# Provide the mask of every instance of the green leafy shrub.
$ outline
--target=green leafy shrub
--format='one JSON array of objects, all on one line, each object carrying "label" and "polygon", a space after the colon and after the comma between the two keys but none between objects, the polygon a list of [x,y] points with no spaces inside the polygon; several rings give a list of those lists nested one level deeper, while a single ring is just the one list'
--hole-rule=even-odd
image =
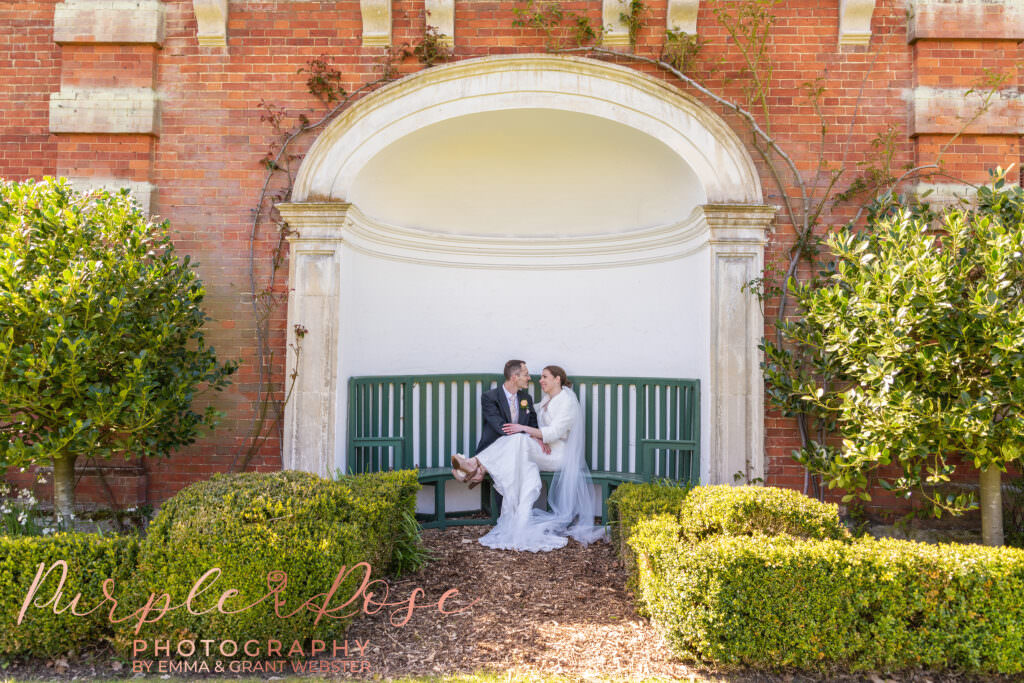
[{"label": "green leafy shrub", "polygon": [[620,556],[630,563],[631,556],[627,542],[632,530],[640,520],[662,515],[677,517],[684,500],[692,487],[680,486],[654,482],[641,484],[628,483],[618,486],[607,500],[613,545],[618,551]]},{"label": "green leafy shrub", "polygon": [[213,348],[205,346],[202,328],[207,319],[200,306],[206,292],[187,256],[180,262],[168,237],[168,223],[152,224],[126,193],[76,193],[64,179],[0,183],[0,466],[54,465],[54,506],[64,517],[73,513],[74,465],[80,455],[94,458],[166,456],[172,449],[194,442],[201,426],[213,427],[220,414],[210,405],[202,415],[192,412],[191,404],[202,386],[220,391],[238,367],[237,361],[219,365]]},{"label": "green leafy shrub", "polygon": [[[285,572],[288,582],[280,594],[282,616],[297,611],[303,603],[329,591],[341,569],[367,561],[376,578],[393,567],[396,549],[411,545],[406,517],[413,511],[418,484],[415,471],[401,471],[343,477],[333,481],[298,471],[217,475],[186,488],[164,503],[150,527],[140,553],[138,570],[128,598],[136,605],[144,605],[150,593],[171,595],[171,605],[182,604],[196,581],[211,568],[218,567],[222,572],[208,592],[194,602],[197,612],[214,606],[223,590],[236,589],[240,594],[225,605],[227,610],[248,606],[268,593],[268,573]],[[133,638],[151,639],[278,640],[286,643],[341,636],[352,618],[336,618],[363,607],[361,596],[344,609],[325,616],[315,625],[316,614],[307,608],[286,619],[275,614],[273,598],[233,615],[214,610],[198,616],[179,608],[135,633],[135,621],[120,628],[118,644],[127,649]],[[335,609],[354,596],[365,574],[359,569],[348,574],[328,604]]]},{"label": "green leafy shrub", "polygon": [[[638,589],[637,578],[636,558],[630,548],[628,541],[638,523],[646,519],[665,517],[676,521],[683,501],[691,489],[690,485],[681,486],[672,483],[652,482],[641,484],[628,483],[618,486],[608,499],[608,505],[612,543],[628,572],[627,588],[635,593]],[[644,612],[641,605],[639,611]]]},{"label": "green leafy shrub", "polygon": [[816,416],[823,433],[841,435],[841,450],[822,440],[795,454],[798,460],[823,477],[829,488],[845,489],[845,499],[871,500],[870,489],[877,485],[903,496],[918,495],[930,503],[932,514],[960,514],[979,506],[974,492],[952,491],[947,485],[964,471],[978,478],[983,537],[986,545],[1002,545],[1001,473],[1024,459],[1024,411],[1020,406],[1024,376],[1024,190],[996,168],[991,185],[978,188],[976,208],[952,207],[937,217],[929,211],[883,203],[872,207],[865,230],[850,224],[828,234],[826,241],[831,262],[821,277],[788,286],[802,316],[779,324],[782,344],[765,341],[765,371],[769,401],[788,415],[802,413]]},{"label": "green leafy shrub", "polygon": [[791,489],[771,487],[721,485],[696,487],[686,498],[681,507],[679,517],[682,532],[690,541],[698,541],[712,535],[722,534],[733,536],[758,534],[773,535],[784,534],[799,538],[814,539],[847,539],[851,536],[839,519],[837,505],[820,502]]},{"label": "green leafy shrub", "polygon": [[[55,561],[64,560],[68,565],[67,579],[62,590],[61,607],[65,607],[78,592],[83,594],[77,611],[85,613],[103,600],[101,582],[108,577],[114,579],[115,587],[124,585],[136,565],[140,540],[135,536],[100,536],[92,534],[62,533],[46,537],[12,537],[0,535],[0,622],[0,656],[51,656],[92,646],[112,634],[107,610],[98,610],[87,616],[74,616],[69,610],[59,614],[53,613],[53,606],[39,607],[29,606],[21,623],[17,622],[22,605],[42,562],[44,573]],[[36,593],[34,602],[42,605],[53,597],[61,575],[59,568],[49,574]]]},{"label": "green leafy shrub", "polygon": [[639,599],[677,656],[723,667],[876,670],[926,669],[1015,674],[1024,670],[1024,551],[973,546],[928,545],[905,541],[864,539],[848,543],[831,540],[799,540],[788,537],[738,536],[715,535],[693,545],[680,538],[678,524],[664,516],[640,522],[629,542],[638,559]]}]

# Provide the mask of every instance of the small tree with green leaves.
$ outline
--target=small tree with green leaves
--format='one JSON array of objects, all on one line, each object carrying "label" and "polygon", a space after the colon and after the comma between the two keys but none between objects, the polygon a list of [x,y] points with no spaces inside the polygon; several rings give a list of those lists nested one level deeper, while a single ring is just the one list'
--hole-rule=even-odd
[{"label": "small tree with green leaves", "polygon": [[[826,424],[837,425],[843,445],[815,459],[815,453],[803,453],[803,462],[823,473],[830,487],[840,487],[868,501],[871,481],[909,496],[915,489],[932,502],[934,513],[960,513],[977,506],[973,494],[941,493],[958,467],[971,467],[979,477],[983,539],[987,545],[1003,545],[1000,473],[1024,456],[1024,194],[1019,186],[1007,185],[1002,170],[996,170],[993,185],[979,189],[976,209],[953,208],[938,217],[926,210],[888,205],[875,206],[865,229],[842,228],[826,240],[835,259],[821,280],[790,287],[804,316],[781,326],[786,341],[816,350],[812,362],[796,368],[785,347],[766,343],[766,371],[773,389],[786,401],[803,403]],[[899,476],[885,477],[882,468],[897,465]]]},{"label": "small tree with green leaves", "polygon": [[41,182],[0,182],[0,466],[54,465],[54,510],[61,516],[73,513],[75,461],[81,457],[105,458],[167,456],[172,449],[194,442],[201,425],[213,426],[222,414],[209,405],[202,416],[190,408],[202,385],[220,391],[238,367],[236,360],[219,365],[213,348],[205,346],[202,328],[207,319],[200,307],[205,290],[187,256],[180,262],[167,235],[168,224],[148,221],[126,192],[78,194],[63,180],[48,178]]}]

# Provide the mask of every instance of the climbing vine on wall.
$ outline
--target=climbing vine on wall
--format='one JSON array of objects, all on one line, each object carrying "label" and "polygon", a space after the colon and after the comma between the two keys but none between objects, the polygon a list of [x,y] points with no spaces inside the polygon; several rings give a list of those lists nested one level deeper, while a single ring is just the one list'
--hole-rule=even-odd
[{"label": "climbing vine on wall", "polygon": [[[796,232],[785,260],[767,264],[764,275],[748,285],[762,301],[769,299],[776,303],[775,325],[796,313],[790,310],[787,283],[811,279],[820,271],[819,250],[823,233],[829,229],[822,217],[844,202],[858,208],[852,222],[859,221],[867,207],[879,201],[892,201],[901,183],[924,174],[944,174],[942,156],[959,135],[954,135],[932,163],[911,167],[897,167],[897,143],[901,132],[892,126],[878,132],[872,144],[876,152],[870,162],[847,164],[846,157],[867,79],[875,64],[867,63],[855,108],[839,160],[826,154],[830,130],[822,105],[826,90],[822,76],[802,84],[801,92],[819,120],[818,153],[813,168],[802,171],[777,137],[773,128],[772,87],[775,69],[771,50],[779,0],[712,1],[711,14],[728,39],[734,58],[708,56],[704,39],[681,31],[666,31],[659,54],[638,54],[637,38],[651,15],[643,0],[630,0],[620,18],[630,31],[630,52],[600,46],[604,31],[587,16],[564,8],[559,2],[528,0],[513,10],[512,26],[534,29],[543,36],[547,51],[655,66],[714,103],[738,121],[776,189],[785,216]],[[396,64],[413,57],[425,68],[456,57],[437,29],[428,25],[420,42],[389,48],[381,61],[381,77],[348,94],[341,86],[341,76],[323,55],[299,71],[306,76],[306,88],[325,107],[320,118],[314,121],[302,114],[292,117],[275,105],[262,104],[264,119],[275,131],[276,144],[262,161],[268,172],[252,221],[250,273],[254,308],[258,323],[259,399],[258,419],[250,446],[236,458],[235,469],[245,469],[265,439],[269,426],[279,422],[296,378],[290,377],[284,401],[272,401],[268,374],[274,363],[269,340],[270,313],[283,301],[274,291],[288,229],[273,206],[290,198],[295,166],[302,157],[290,151],[299,139],[327,124],[355,99],[397,76]],[[823,496],[820,459],[830,457],[826,446],[835,428],[833,421],[804,407],[794,412],[802,444],[795,457],[806,468],[805,492]],[[277,237],[268,284],[261,288],[256,283],[254,245],[262,226],[272,225]],[[803,372],[813,367],[812,357],[777,333],[773,341],[765,340],[766,349],[779,348],[790,358],[788,372]],[[790,400],[783,376],[772,378],[768,367],[769,402],[785,411]],[[978,87],[987,95],[974,118],[985,111],[1003,80],[994,75]],[[724,88],[738,82],[739,97],[728,96],[708,86],[714,73]],[[298,124],[286,129],[285,120],[297,119]],[[728,76],[718,73],[739,63]],[[302,353],[299,344],[291,352]]]},{"label": "climbing vine on wall", "polygon": [[[563,10],[558,2],[539,3],[531,0],[517,12],[516,25],[533,27],[545,33],[548,51],[654,65],[736,116],[749,135],[748,140],[775,185],[782,210],[797,233],[784,263],[767,264],[764,275],[747,285],[763,304],[768,299],[776,301],[775,340],[765,340],[763,347],[770,361],[764,365],[769,403],[797,421],[802,447],[792,455],[805,469],[805,493],[824,497],[822,474],[835,451],[829,444],[836,431],[835,416],[814,410],[794,394],[798,376],[815,372],[814,350],[782,337],[781,323],[797,313],[789,310],[789,288],[807,280],[813,283],[825,265],[819,261],[819,250],[827,228],[822,215],[843,202],[858,207],[850,223],[858,225],[866,210],[895,202],[898,189],[909,179],[947,177],[942,157],[965,129],[987,110],[1008,75],[989,73],[976,88],[983,96],[980,104],[930,163],[896,168],[895,160],[899,130],[891,126],[879,132],[871,143],[876,153],[870,161],[850,165],[846,160],[867,80],[874,66],[873,58],[866,68],[838,163],[828,158],[830,131],[822,104],[826,92],[823,76],[802,84],[802,93],[819,120],[818,154],[811,174],[803,173],[774,134],[772,38],[780,0],[712,1],[711,13],[738,55],[741,67],[735,77],[724,79],[724,86],[739,80],[742,97],[729,98],[705,85],[709,76],[727,65],[723,57],[715,64],[703,58],[704,40],[679,31],[666,31],[661,54],[656,57],[599,46],[602,32],[580,32],[579,26],[591,27],[583,17]],[[648,14],[644,4],[636,0],[620,18],[629,27],[631,48],[636,49],[636,38]],[[827,391],[834,391],[827,376],[814,378]]]},{"label": "climbing vine on wall", "polygon": [[[287,377],[283,400],[274,399],[275,386],[270,374],[275,366],[275,351],[270,339],[272,318],[280,306],[287,303],[287,292],[278,291],[279,272],[284,265],[287,236],[293,233],[276,208],[278,204],[290,201],[296,173],[304,155],[294,151],[312,133],[321,129],[359,98],[398,76],[397,64],[413,56],[424,68],[448,60],[453,56],[445,38],[435,27],[427,25],[420,41],[387,47],[379,63],[381,76],[348,93],[342,85],[342,74],[332,63],[328,54],[310,60],[297,73],[306,76],[305,88],[323,107],[315,119],[305,112],[292,114],[275,103],[263,101],[258,105],[260,117],[273,131],[273,141],[268,151],[259,161],[266,173],[253,213],[249,244],[249,277],[257,339],[256,350],[257,380],[256,417],[249,437],[230,465],[230,471],[245,471],[274,431],[280,436],[283,428],[284,407],[291,398],[298,378],[295,370]],[[262,231],[268,228],[273,231],[270,270],[264,282],[259,282],[256,246]],[[297,359],[301,356],[303,339],[309,330],[297,324],[294,329],[296,342],[288,347]]]}]

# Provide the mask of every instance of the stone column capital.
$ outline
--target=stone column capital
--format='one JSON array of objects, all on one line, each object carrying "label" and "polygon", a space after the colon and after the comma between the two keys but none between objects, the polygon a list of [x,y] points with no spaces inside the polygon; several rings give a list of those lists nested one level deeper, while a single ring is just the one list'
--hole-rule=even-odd
[{"label": "stone column capital", "polygon": [[709,240],[710,244],[745,244],[763,246],[766,242],[778,207],[763,205],[708,204],[702,207],[705,219],[710,229]]},{"label": "stone column capital", "polygon": [[292,244],[308,242],[342,242],[342,227],[352,204],[344,202],[297,202],[279,204],[276,208],[294,232],[286,236],[287,241]]}]

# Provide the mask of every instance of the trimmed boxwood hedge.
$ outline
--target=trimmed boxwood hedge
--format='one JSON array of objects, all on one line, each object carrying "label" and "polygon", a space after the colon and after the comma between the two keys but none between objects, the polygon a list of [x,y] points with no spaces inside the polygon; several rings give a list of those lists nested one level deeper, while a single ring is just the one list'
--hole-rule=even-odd
[{"label": "trimmed boxwood hedge", "polygon": [[677,526],[664,517],[640,523],[630,541],[639,558],[640,599],[677,656],[720,665],[813,669],[847,668],[853,670],[951,669],[981,673],[1021,673],[1024,667],[1024,551],[973,546],[931,545],[902,541],[865,539],[850,543],[831,541],[802,541],[784,537],[714,537],[693,545],[679,538]]},{"label": "trimmed boxwood hedge", "polygon": [[[60,606],[64,607],[78,593],[83,593],[78,611],[89,611],[102,600],[101,583],[106,578],[114,579],[115,587],[124,585],[135,567],[139,550],[138,536],[99,536],[95,534],[60,533],[53,536],[0,536],[0,622],[0,656],[37,656],[46,657],[79,650],[99,642],[111,632],[106,610],[98,610],[89,616],[74,616],[68,611],[55,615],[52,606],[42,608],[30,607],[20,625],[16,623],[24,600],[41,564],[46,571],[55,561],[64,560],[68,565],[68,576],[64,586]],[[51,600],[61,575],[59,568],[51,573],[37,591],[34,602],[41,604]]]},{"label": "trimmed boxwood hedge", "polygon": [[[897,540],[849,539],[831,522],[814,512],[817,501],[785,508],[805,510],[788,521],[784,535],[766,535],[761,530],[779,522],[778,510],[766,515],[762,504],[753,506],[759,523],[744,524],[737,515],[751,499],[750,492],[739,486],[709,493],[715,504],[708,505],[699,488],[687,495],[678,515],[658,514],[633,524],[627,542],[636,558],[634,579],[640,608],[650,616],[677,656],[726,668],[743,666],[828,671],[837,669],[894,671],[920,668],[985,673],[1020,674],[1024,668],[1024,550],[951,545],[929,545]],[[720,527],[747,536],[709,532],[725,517],[732,521]],[[702,525],[696,514],[701,508],[710,512]],[[769,492],[769,508],[782,499]],[[679,520],[689,520],[689,535]],[[721,502],[735,495],[735,505]]]},{"label": "trimmed boxwood hedge", "polygon": [[712,535],[738,536],[755,534],[776,535],[783,534],[806,539],[849,539],[851,535],[839,519],[837,505],[820,502],[791,489],[771,487],[718,485],[695,487],[680,508],[679,520],[682,532],[690,541],[698,541]]},{"label": "trimmed boxwood hedge", "polygon": [[[65,560],[69,567],[60,607],[82,592],[79,611],[88,611],[102,601],[102,581],[111,577],[119,604],[115,616],[124,617],[144,605],[150,594],[170,593],[172,606],[183,602],[195,581],[211,567],[219,567],[223,574],[194,603],[199,610],[214,605],[224,589],[236,589],[241,594],[227,603],[228,608],[247,604],[267,594],[267,574],[275,569],[287,572],[284,613],[329,590],[340,568],[367,561],[377,577],[394,568],[397,549],[415,547],[418,528],[411,524],[419,485],[414,470],[344,477],[332,482],[308,473],[287,472],[220,475],[188,487],[164,503],[142,542],[135,536],[100,536],[93,534],[60,534],[50,537],[0,537],[0,618],[8,625],[0,629],[0,656],[52,656],[93,646],[110,638],[128,655],[132,639],[224,639],[273,638],[287,643],[343,634],[348,621],[325,618],[314,628],[314,614],[308,611],[289,619],[279,619],[266,602],[236,615],[193,615],[182,609],[168,612],[156,623],[145,624],[137,637],[132,620],[113,626],[108,622],[109,605],[88,615],[54,614],[52,608],[30,608],[20,626],[15,621],[40,563],[47,569],[56,560]],[[364,577],[356,570],[338,589],[330,605],[339,606],[351,596]],[[36,594],[37,603],[51,599],[60,574],[55,570]],[[362,607],[361,598],[351,606]]]},{"label": "trimmed boxwood hedge", "polygon": [[[309,598],[329,591],[340,569],[368,561],[376,578],[390,568],[394,551],[409,527],[402,521],[414,512],[418,485],[415,470],[348,476],[333,482],[305,472],[287,472],[220,475],[187,487],[165,503],[150,527],[140,553],[138,570],[131,584],[132,604],[143,605],[150,594],[169,593],[174,606],[183,602],[195,582],[209,569],[219,567],[223,574],[194,603],[197,612],[215,605],[222,591],[235,588],[240,594],[225,605],[227,609],[243,607],[268,594],[267,573],[280,570],[288,574],[281,614],[289,614]],[[314,626],[315,614],[307,609],[288,619],[278,617],[270,600],[236,614],[222,614],[216,610],[197,616],[181,608],[134,633],[135,623],[119,626],[117,643],[127,651],[133,639],[167,639],[260,640],[275,639],[286,643],[342,636],[350,620],[325,617]],[[355,571],[341,584],[330,604],[333,608],[345,604],[363,580],[363,572]],[[343,611],[362,608],[361,598]]]},{"label": "trimmed boxwood hedge", "polygon": [[690,491],[692,487],[654,483],[635,484],[627,483],[617,487],[609,497],[607,502],[613,545],[625,559],[630,557],[627,541],[632,529],[640,520],[661,515],[678,516],[683,501]]},{"label": "trimmed boxwood hedge", "polygon": [[785,488],[746,486],[709,486],[689,487],[654,482],[642,484],[624,484],[618,487],[608,499],[613,543],[629,567],[633,567],[633,558],[627,542],[633,528],[642,520],[667,515],[679,524],[681,533],[691,541],[698,541],[710,535],[787,534],[798,538],[835,539],[850,539],[850,534],[839,519],[837,506],[820,502]]}]

